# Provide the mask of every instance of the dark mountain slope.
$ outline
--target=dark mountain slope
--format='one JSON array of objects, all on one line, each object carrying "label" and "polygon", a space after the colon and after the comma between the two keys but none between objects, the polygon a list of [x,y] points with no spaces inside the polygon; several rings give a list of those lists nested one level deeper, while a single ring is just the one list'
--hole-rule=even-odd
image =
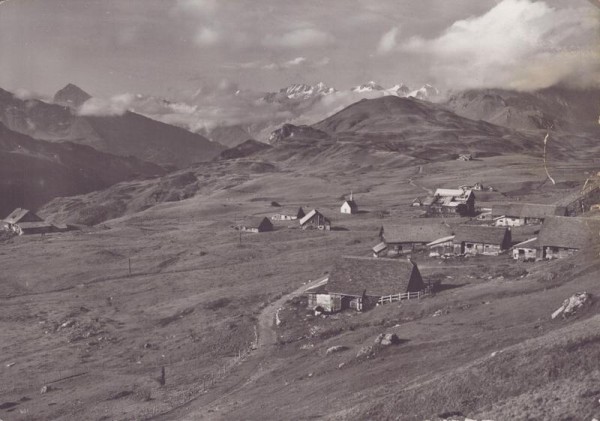
[{"label": "dark mountain slope", "polygon": [[464,117],[476,120],[483,120],[494,124],[521,130],[551,129],[556,130],[562,129],[571,130],[597,126],[600,113],[600,89],[579,90],[560,87],[552,87],[532,92],[521,92],[498,89],[469,90],[452,95],[445,105],[454,112]]},{"label": "dark mountain slope", "polygon": [[88,146],[76,144],[71,142],[57,143],[38,140],[10,130],[0,123],[0,217],[5,217],[14,207],[37,208],[56,196],[67,196],[85,193],[105,188],[118,182],[135,178],[162,175],[166,172],[162,167],[132,157],[126,158],[100,152]]},{"label": "dark mountain slope", "polygon": [[363,143],[371,143],[384,150],[401,151],[420,158],[431,159],[452,156],[462,152],[493,154],[510,153],[537,153],[539,146],[539,140],[506,128],[462,117],[440,105],[414,99],[387,96],[380,98],[360,101],[316,124],[311,127],[335,136],[340,140]]},{"label": "dark mountain slope", "polygon": [[36,138],[51,141],[70,141],[91,146],[101,151],[122,156],[132,155],[144,160],[164,165],[174,165],[178,167],[184,167],[196,162],[210,161],[226,148],[222,145],[210,141],[204,137],[179,128],[153,120],[132,112],[127,112],[123,115],[105,116],[81,116],[69,107],[55,104],[50,104],[37,100],[22,100],[15,97],[9,92],[0,89],[0,121],[10,129]]},{"label": "dark mountain slope", "polygon": [[250,139],[232,148],[226,150],[221,153],[219,157],[221,159],[232,159],[241,158],[253,155],[263,150],[271,148],[271,146],[267,144]]}]

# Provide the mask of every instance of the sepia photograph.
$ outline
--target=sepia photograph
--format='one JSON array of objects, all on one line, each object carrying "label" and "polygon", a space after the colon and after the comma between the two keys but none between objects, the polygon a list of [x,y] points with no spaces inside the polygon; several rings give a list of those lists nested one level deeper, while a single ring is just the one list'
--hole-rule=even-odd
[{"label": "sepia photograph", "polygon": [[600,0],[0,0],[0,421],[309,421],[600,421]]}]

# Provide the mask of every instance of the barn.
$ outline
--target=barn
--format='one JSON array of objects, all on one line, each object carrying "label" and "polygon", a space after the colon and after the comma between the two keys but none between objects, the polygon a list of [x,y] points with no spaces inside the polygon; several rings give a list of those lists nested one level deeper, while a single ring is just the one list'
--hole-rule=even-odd
[{"label": "barn", "polygon": [[438,188],[432,197],[427,198],[423,203],[424,205],[428,206],[427,215],[432,216],[442,215],[449,216],[470,216],[475,214],[475,196],[472,190],[468,189],[446,189]]},{"label": "barn", "polygon": [[14,232],[19,235],[38,234],[43,234],[52,232],[56,229],[52,224],[48,223],[33,212],[27,209],[17,208],[3,220],[3,229]]},{"label": "barn", "polygon": [[258,233],[272,231],[273,229],[273,225],[270,220],[266,217],[257,217],[255,218],[251,218],[246,221],[238,226],[237,229],[241,231],[246,232]]},{"label": "barn", "polygon": [[509,229],[505,227],[497,227],[466,225],[456,227],[455,231],[455,235],[452,241],[454,248],[454,254],[459,255],[463,254],[472,255],[482,254],[483,255],[497,255],[511,247],[511,233]]},{"label": "barn", "polygon": [[552,217],[545,219],[538,237],[538,243],[540,251],[540,258],[549,259],[564,258],[572,255],[578,251],[600,243],[600,220],[591,218],[571,217]]},{"label": "barn", "polygon": [[512,251],[513,259],[521,261],[533,261],[537,260],[538,254],[538,244],[537,237],[521,242],[513,246]]},{"label": "barn", "polygon": [[271,216],[271,220],[276,221],[283,221],[298,220],[304,217],[305,213],[302,207],[297,208],[299,209],[285,209]]},{"label": "barn", "polygon": [[452,234],[452,229],[446,224],[442,223],[424,224],[419,222],[414,224],[386,224],[381,227],[379,235],[381,240],[387,247],[387,255],[391,257],[399,255],[406,252],[410,252],[425,249],[427,244],[439,238],[448,236]]},{"label": "barn", "polygon": [[452,255],[454,254],[454,246],[453,241],[456,236],[452,235],[450,236],[442,237],[431,242],[426,245],[429,250],[429,257],[442,257]]},{"label": "barn", "polygon": [[317,210],[313,209],[307,214],[299,220],[300,226],[303,230],[310,229],[329,230],[331,229],[331,225],[330,221]]},{"label": "barn", "polygon": [[496,226],[518,226],[542,224],[545,218],[552,216],[564,216],[567,208],[554,205],[523,203],[508,203],[496,205],[492,207],[492,217]]},{"label": "barn", "polygon": [[357,311],[362,311],[374,307],[382,297],[396,294],[417,293],[424,291],[426,287],[416,264],[410,260],[366,257],[344,256],[337,261],[330,273],[328,281],[321,291],[312,291],[308,293],[308,305],[311,310],[323,310],[329,312],[336,312],[351,308]]}]

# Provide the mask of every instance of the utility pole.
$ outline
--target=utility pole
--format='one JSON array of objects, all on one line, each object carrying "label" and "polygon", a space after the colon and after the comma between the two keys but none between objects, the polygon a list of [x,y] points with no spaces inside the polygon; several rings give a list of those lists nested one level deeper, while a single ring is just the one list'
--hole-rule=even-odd
[{"label": "utility pole", "polygon": [[131,258],[128,258],[128,264],[129,276],[131,276]]}]

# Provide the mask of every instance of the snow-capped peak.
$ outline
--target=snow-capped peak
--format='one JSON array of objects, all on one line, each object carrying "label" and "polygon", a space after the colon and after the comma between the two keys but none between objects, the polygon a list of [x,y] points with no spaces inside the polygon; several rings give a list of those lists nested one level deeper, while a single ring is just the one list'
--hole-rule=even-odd
[{"label": "snow-capped peak", "polygon": [[359,93],[366,92],[379,91],[383,91],[384,89],[382,86],[373,81],[369,81],[368,83],[361,85],[353,87],[351,91]]},{"label": "snow-capped peak", "polygon": [[440,95],[440,91],[436,88],[429,84],[425,84],[424,86],[407,94],[408,97],[412,97],[423,100],[431,99]]},{"label": "snow-capped peak", "polygon": [[329,87],[322,82],[320,82],[315,85],[299,84],[294,84],[280,90],[280,93],[284,94],[288,99],[306,99],[318,96],[328,95],[336,91],[334,89]]},{"label": "snow-capped peak", "polygon": [[398,96],[407,96],[410,91],[409,87],[403,83],[399,84],[397,84],[386,90],[388,91],[392,94],[394,94]]}]

